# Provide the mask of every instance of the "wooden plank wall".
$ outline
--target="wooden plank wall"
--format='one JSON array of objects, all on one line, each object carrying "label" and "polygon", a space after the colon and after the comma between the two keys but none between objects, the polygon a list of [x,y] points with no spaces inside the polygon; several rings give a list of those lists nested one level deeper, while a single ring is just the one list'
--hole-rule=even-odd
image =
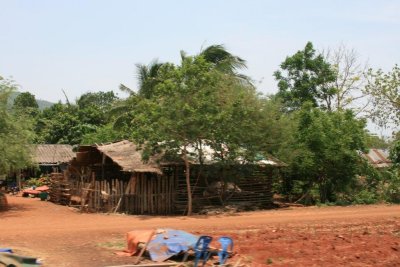
[{"label": "wooden plank wall", "polygon": [[72,193],[72,200],[77,200],[77,205],[83,205],[88,211],[97,212],[118,212],[130,214],[144,214],[165,215],[174,213],[173,203],[175,196],[175,180],[173,176],[164,176],[148,173],[135,173],[129,180],[123,179],[99,180],[94,179],[90,182],[84,182],[76,180],[71,181]]},{"label": "wooden plank wall", "polygon": [[150,175],[146,173],[139,173],[132,181],[129,192],[124,197],[122,209],[131,214],[150,214],[165,215],[172,214],[174,210],[173,207],[173,203],[175,195],[175,184],[174,177],[170,176]]}]

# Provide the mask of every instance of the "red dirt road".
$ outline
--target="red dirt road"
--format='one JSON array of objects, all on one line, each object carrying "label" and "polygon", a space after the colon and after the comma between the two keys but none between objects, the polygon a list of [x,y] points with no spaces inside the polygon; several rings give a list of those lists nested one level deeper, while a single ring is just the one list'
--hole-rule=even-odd
[{"label": "red dirt road", "polygon": [[229,262],[234,263],[240,259],[240,266],[400,266],[400,205],[383,205],[340,207],[313,207],[253,212],[216,216],[168,217],[134,216],[78,213],[69,208],[38,200],[18,197],[7,197],[11,209],[5,212],[0,212],[0,247],[12,247],[19,253],[41,258],[46,266],[68,267],[73,266],[85,267],[94,266],[104,266],[133,263],[134,258],[115,256],[113,244],[122,244],[126,232],[137,229],[148,229],[168,227],[186,230],[198,234],[206,234],[214,236],[228,235],[234,238],[237,255]]}]

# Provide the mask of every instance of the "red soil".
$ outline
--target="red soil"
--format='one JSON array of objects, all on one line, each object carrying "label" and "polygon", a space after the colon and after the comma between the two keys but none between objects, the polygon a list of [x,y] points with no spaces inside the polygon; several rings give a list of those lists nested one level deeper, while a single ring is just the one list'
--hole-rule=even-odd
[{"label": "red soil", "polygon": [[186,230],[196,234],[205,234],[214,236],[227,235],[233,237],[237,254],[229,261],[235,264],[240,258],[240,266],[400,266],[400,205],[383,205],[340,207],[316,207],[298,208],[253,212],[216,216],[170,217],[111,215],[101,214],[81,214],[69,208],[34,199],[15,197],[8,197],[10,210],[0,213],[0,247],[10,247],[15,249],[17,253],[41,258],[46,266],[64,267],[69,266],[104,266],[134,263],[134,258],[117,256],[112,253],[119,248],[111,247],[114,243],[123,244],[126,231],[137,229],[150,229],[167,227]]}]

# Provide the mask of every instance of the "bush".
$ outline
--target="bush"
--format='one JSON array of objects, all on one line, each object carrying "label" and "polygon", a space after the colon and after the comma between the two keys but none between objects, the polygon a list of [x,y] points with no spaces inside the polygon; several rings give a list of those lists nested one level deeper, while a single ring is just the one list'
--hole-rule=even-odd
[{"label": "bush", "polygon": [[368,190],[366,189],[364,189],[360,191],[355,195],[353,203],[356,204],[373,204],[378,202],[378,199],[376,193]]},{"label": "bush", "polygon": [[386,201],[394,203],[400,203],[400,176],[398,175],[394,172],[392,172],[391,174],[390,180],[387,181],[384,191],[384,196]]},{"label": "bush", "polygon": [[47,177],[43,177],[39,178],[31,178],[27,180],[26,181],[26,185],[29,187],[34,187],[32,186],[38,187],[49,184],[49,178]]}]

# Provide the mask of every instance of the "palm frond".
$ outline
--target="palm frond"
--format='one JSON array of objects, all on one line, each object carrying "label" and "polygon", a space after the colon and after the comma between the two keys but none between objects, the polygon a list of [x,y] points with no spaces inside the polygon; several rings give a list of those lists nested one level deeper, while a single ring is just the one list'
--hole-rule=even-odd
[{"label": "palm frond", "polygon": [[135,92],[131,89],[123,84],[120,84],[119,89],[123,92],[128,93],[130,95],[135,95]]},{"label": "palm frond", "polygon": [[239,69],[243,69],[247,68],[246,61],[241,58],[237,56],[235,56],[226,50],[226,48],[222,45],[211,45],[201,51],[200,55],[204,57],[207,61],[214,64],[222,70],[233,72]]},{"label": "palm frond", "polygon": [[154,92],[154,88],[156,84],[159,70],[163,64],[164,63],[160,63],[155,59],[147,65],[140,64],[136,64],[136,76],[139,82],[139,87],[138,94],[146,98],[151,98]]}]

